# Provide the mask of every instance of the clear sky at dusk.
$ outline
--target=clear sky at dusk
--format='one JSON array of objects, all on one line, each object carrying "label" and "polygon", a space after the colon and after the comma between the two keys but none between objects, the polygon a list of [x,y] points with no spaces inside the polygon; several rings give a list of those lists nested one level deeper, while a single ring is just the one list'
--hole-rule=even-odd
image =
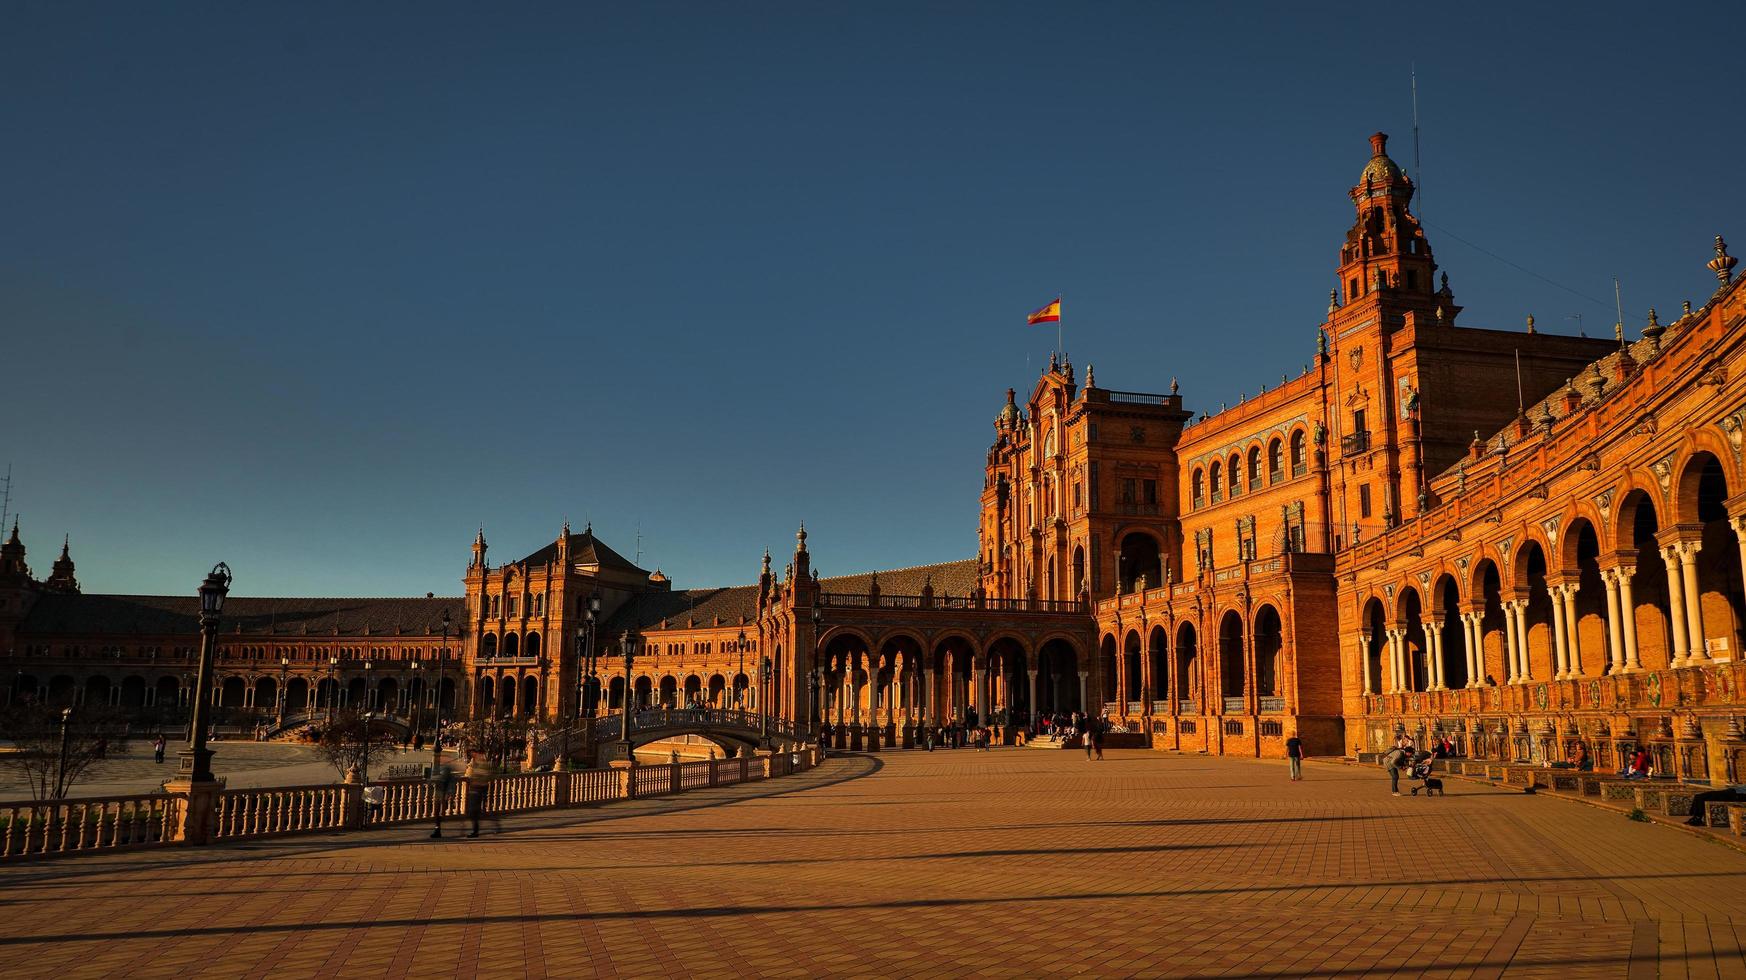
[{"label": "clear sky at dusk", "polygon": [[1309,362],[1371,132],[1386,130],[1397,162],[1412,167],[1410,64],[1419,78],[1426,230],[1471,325],[1564,332],[1611,336],[1613,275],[1621,276],[1627,327],[1709,296],[1711,237],[1724,233],[1746,254],[1739,4],[1512,5],[842,4],[9,4],[0,15],[1,350],[7,422],[0,439],[32,564],[43,575],[67,532],[86,591],[190,592],[215,560],[230,562],[240,594],[335,595],[458,594],[474,529],[483,523],[497,561],[549,543],[566,517],[634,557],[686,587],[751,581],[765,546],[782,559],[802,518],[823,575],[972,556],[983,461],[1006,387],[1026,388],[1054,345],[1054,330],[1024,327],[1023,314],[1062,292],[1068,350],[1108,388],[1163,391],[1178,376],[1189,408],[1215,410]]}]

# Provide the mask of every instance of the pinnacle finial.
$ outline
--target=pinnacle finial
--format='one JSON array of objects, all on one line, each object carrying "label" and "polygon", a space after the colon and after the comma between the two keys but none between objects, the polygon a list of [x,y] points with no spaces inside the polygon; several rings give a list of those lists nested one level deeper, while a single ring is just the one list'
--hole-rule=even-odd
[{"label": "pinnacle finial", "polygon": [[1327,311],[1330,316],[1337,311],[1339,307],[1338,298],[1338,290],[1332,287],[1329,292],[1329,301]]},{"label": "pinnacle finial", "polygon": [[1727,254],[1727,246],[1722,236],[1716,235],[1714,243],[1715,257],[1707,265],[1716,275],[1721,286],[1725,286],[1729,283],[1731,276],[1731,270],[1736,266],[1738,259]]},{"label": "pinnacle finial", "polygon": [[60,558],[64,559],[69,558],[70,534],[64,534],[63,547]]},{"label": "pinnacle finial", "polygon": [[1094,365],[1088,362],[1087,367],[1084,388],[1090,389],[1095,387],[1094,372]]},{"label": "pinnacle finial", "polygon": [[1179,386],[1177,378],[1173,377],[1171,381],[1170,390],[1170,395],[1177,395],[1179,392]]},{"label": "pinnacle finial", "polygon": [[1535,319],[1533,315],[1529,314],[1526,319],[1526,323],[1527,333],[1531,335],[1536,334],[1535,325]]},{"label": "pinnacle finial", "polygon": [[804,526],[804,522],[801,521],[796,535],[797,543],[797,553],[806,553],[806,547],[807,533]]}]

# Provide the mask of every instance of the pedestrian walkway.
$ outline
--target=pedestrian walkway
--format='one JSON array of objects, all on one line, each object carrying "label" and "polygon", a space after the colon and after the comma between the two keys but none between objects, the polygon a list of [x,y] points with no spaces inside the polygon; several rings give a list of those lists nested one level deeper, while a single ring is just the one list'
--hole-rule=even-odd
[{"label": "pedestrian walkway", "polygon": [[1288,782],[1284,764],[1120,750],[1093,764],[1079,754],[998,750],[846,756],[788,779],[504,820],[503,834],[432,842],[419,827],[51,861],[0,869],[7,927],[0,936],[0,972],[10,977],[244,975],[518,976],[1125,975],[1342,977],[1384,973],[1484,976],[1716,977],[1746,975],[1746,854],[1664,827],[1634,823],[1606,810],[1451,781],[1447,798],[1390,797],[1380,770],[1311,763],[1303,783]]}]

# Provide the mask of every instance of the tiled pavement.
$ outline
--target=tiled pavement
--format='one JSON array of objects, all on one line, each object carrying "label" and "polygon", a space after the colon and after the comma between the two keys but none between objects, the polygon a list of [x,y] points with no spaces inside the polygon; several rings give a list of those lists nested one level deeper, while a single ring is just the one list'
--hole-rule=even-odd
[{"label": "tiled pavement", "polygon": [[1011,750],[845,757],[790,779],[505,821],[504,834],[429,842],[418,829],[45,862],[0,871],[0,976],[174,976],[773,975],[1090,976],[1271,974],[1312,977],[1391,975],[1687,977],[1746,976],[1746,853],[1584,805],[1451,781],[1446,799],[1390,798],[1380,770],[1312,764],[1303,783],[1288,783],[1281,763],[1115,752],[1098,765],[1075,753]]}]

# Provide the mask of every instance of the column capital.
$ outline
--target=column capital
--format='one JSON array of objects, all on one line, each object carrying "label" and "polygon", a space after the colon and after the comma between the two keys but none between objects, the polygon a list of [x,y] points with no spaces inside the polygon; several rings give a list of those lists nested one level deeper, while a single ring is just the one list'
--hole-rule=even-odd
[{"label": "column capital", "polygon": [[1702,524],[1676,524],[1661,528],[1654,536],[1664,556],[1670,553],[1685,559],[1688,554],[1694,557],[1701,548]]}]

